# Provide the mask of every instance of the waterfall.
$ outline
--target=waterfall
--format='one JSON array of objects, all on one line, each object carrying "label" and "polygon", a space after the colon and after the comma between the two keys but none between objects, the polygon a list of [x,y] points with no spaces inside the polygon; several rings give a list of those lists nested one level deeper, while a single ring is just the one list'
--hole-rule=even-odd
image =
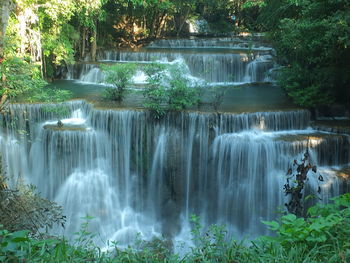
[{"label": "waterfall", "polygon": [[271,79],[269,75],[271,69],[273,69],[273,60],[271,55],[264,55],[258,57],[254,60],[249,63],[246,69],[245,79],[244,77],[245,82],[258,82],[271,81]]},{"label": "waterfall", "polygon": [[152,48],[170,48],[174,49],[183,48],[213,48],[220,49],[249,50],[270,51],[273,49],[269,46],[263,45],[258,42],[244,39],[235,37],[237,38],[205,38],[183,39],[162,39],[154,41],[147,47]]},{"label": "waterfall", "polygon": [[[256,41],[238,38],[225,38],[199,39],[165,39],[154,41],[147,47],[136,50],[121,49],[115,50],[102,50],[97,53],[98,63],[85,61],[68,67],[66,79],[77,80],[86,83],[104,83],[104,76],[98,65],[105,63],[123,63],[127,62],[136,63],[141,65],[156,62],[170,64],[178,61],[188,68],[188,78],[197,78],[200,83],[204,81],[212,85],[223,84],[238,85],[243,83],[264,82],[269,82],[272,80],[267,75],[275,66],[271,55],[272,51],[271,47],[260,44]],[[137,79],[136,75],[133,80]]]},{"label": "waterfall", "polygon": [[[102,240],[116,240],[121,245],[128,245],[139,232],[144,239],[163,235],[178,241],[188,225],[189,216],[193,213],[199,215],[205,226],[215,223],[227,225],[229,232],[237,237],[258,235],[267,232],[260,221],[274,219],[276,208],[284,203],[283,185],[285,181],[285,174],[293,159],[299,159],[308,146],[312,160],[324,174],[325,182],[321,185],[325,201],[331,196],[349,190],[348,184],[331,172],[325,172],[350,163],[350,142],[348,136],[320,132],[309,129],[310,113],[305,110],[232,114],[201,113],[195,112],[169,112],[160,120],[154,120],[148,111],[124,110],[99,110],[82,101],[73,101],[65,104],[70,113],[62,119],[63,127],[58,127],[55,115],[45,110],[45,104],[30,105],[20,104],[9,106],[9,113],[2,117],[0,133],[2,159],[6,173],[14,184],[19,176],[36,185],[40,193],[62,205],[68,221],[65,229],[55,229],[55,231],[68,236],[79,229],[85,215],[93,216],[91,228],[100,234]],[[318,183],[310,174],[310,188],[315,188]]]},{"label": "waterfall", "polygon": [[[272,220],[276,215],[276,208],[284,202],[284,196],[282,191],[271,191],[271,189],[282,189],[286,180],[285,173],[291,166],[291,160],[302,153],[309,146],[311,150],[312,161],[322,165],[322,153],[325,148],[329,150],[333,147],[335,155],[339,154],[344,142],[347,141],[347,148],[349,143],[345,136],[343,142],[337,139],[327,138],[321,142],[307,142],[307,133],[302,141],[298,138],[300,131],[283,131],[274,133],[261,131],[245,131],[237,133],[224,134],[215,138],[212,152],[213,156],[212,175],[209,179],[212,189],[208,190],[207,196],[216,201],[210,203],[209,208],[200,213],[203,218],[208,218],[209,223],[217,222],[234,227],[233,231],[236,235],[249,234],[267,234],[261,231],[261,220]],[[334,176],[330,176],[325,179],[331,186],[328,190],[328,184],[321,184],[323,194],[334,196],[339,193],[338,179]],[[313,190],[312,193],[316,193],[318,188],[317,175],[310,171],[309,176]],[[336,165],[349,163],[349,159],[336,162],[324,162],[323,165]],[[283,141],[286,135],[292,142]],[[214,219],[212,214],[221,215]]]},{"label": "waterfall", "polygon": [[[247,72],[247,67],[248,63],[251,59],[246,53],[232,53],[228,54],[218,53],[202,53],[192,52],[188,53],[172,51],[173,52],[161,51],[148,51],[141,51],[137,52],[129,51],[108,51],[100,52],[99,57],[99,61],[129,62],[148,63],[155,61],[163,63],[169,63],[178,60],[183,60],[183,63],[187,65],[191,75],[201,78],[209,82],[244,82]],[[250,74],[264,74],[274,65],[265,63],[267,67],[263,68],[256,68]]]}]

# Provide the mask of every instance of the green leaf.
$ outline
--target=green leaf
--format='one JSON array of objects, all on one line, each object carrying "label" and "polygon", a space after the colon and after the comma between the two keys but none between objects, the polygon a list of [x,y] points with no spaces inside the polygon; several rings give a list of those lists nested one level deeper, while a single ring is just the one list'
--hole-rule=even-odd
[{"label": "green leaf", "polygon": [[262,221],[262,223],[270,227],[268,228],[272,230],[274,231],[278,230],[280,227],[279,223],[275,221]]},{"label": "green leaf", "polygon": [[295,221],[297,219],[296,215],[292,214],[289,214],[282,217],[282,222],[285,223],[289,223]]}]

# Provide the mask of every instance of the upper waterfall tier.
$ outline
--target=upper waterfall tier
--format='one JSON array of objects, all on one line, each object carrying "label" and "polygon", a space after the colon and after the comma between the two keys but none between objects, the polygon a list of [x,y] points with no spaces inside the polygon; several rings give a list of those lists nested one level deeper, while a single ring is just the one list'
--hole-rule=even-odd
[{"label": "upper waterfall tier", "polygon": [[[244,53],[208,53],[184,52],[144,51],[135,52],[118,50],[120,51],[105,51],[99,52],[98,58],[100,62],[121,62],[148,63],[156,62],[163,63],[181,63],[183,68],[188,68],[188,76],[197,78],[212,83],[246,83],[270,81],[269,72],[274,67],[274,63],[270,55],[253,54],[249,55]],[[67,78],[79,80],[83,82],[98,83],[102,83],[104,80],[103,74],[98,65],[94,63],[77,63],[69,69]]]},{"label": "upper waterfall tier", "polygon": [[[268,80],[268,71],[273,68],[274,64],[271,55],[262,55],[258,54],[250,55],[243,53],[212,53],[209,51],[205,53],[189,52],[179,52],[173,51],[169,52],[159,51],[143,51],[139,52],[117,51],[105,51],[100,53],[99,59],[103,61],[132,62],[146,62],[159,61],[165,63],[172,62],[176,60],[181,61],[189,68],[189,73],[195,77],[202,78],[209,82],[248,82],[262,82]],[[256,65],[252,70],[249,66],[253,61]]]},{"label": "upper waterfall tier", "polygon": [[231,38],[204,38],[182,39],[166,39],[156,40],[152,42],[147,46],[150,48],[171,48],[175,49],[182,48],[212,48],[223,49],[246,50],[270,51],[273,49],[269,45],[265,45],[253,40],[249,40],[242,38]]}]

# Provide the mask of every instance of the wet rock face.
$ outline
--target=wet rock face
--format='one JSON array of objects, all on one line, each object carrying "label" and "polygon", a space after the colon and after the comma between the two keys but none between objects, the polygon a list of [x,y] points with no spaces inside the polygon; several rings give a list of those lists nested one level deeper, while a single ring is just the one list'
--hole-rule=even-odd
[{"label": "wet rock face", "polygon": [[342,134],[346,134],[350,135],[350,120],[346,119],[340,119],[336,120],[332,119],[333,120],[324,120],[316,121],[311,124],[312,127],[316,130],[322,131],[335,133]]},{"label": "wet rock face", "polygon": [[332,119],[341,117],[345,117],[350,118],[350,112],[348,108],[346,106],[342,105],[332,105],[330,106],[321,106],[315,109],[314,112],[314,116],[313,116],[316,120],[320,120],[329,118]]}]

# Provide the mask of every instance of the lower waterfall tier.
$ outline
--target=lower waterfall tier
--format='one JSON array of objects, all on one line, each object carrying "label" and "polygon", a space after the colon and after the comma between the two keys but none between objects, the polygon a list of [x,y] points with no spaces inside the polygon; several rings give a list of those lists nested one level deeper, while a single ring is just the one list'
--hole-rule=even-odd
[{"label": "lower waterfall tier", "polygon": [[267,232],[261,221],[272,219],[276,216],[276,209],[286,201],[283,191],[286,172],[292,165],[294,159],[300,160],[304,152],[309,149],[311,160],[326,180],[322,183],[317,182],[318,173],[309,173],[309,191],[317,191],[319,185],[322,189],[320,198],[326,202],[330,197],[350,190],[349,182],[338,176],[334,170],[350,164],[350,141],[348,136],[316,131],[308,128],[310,116],[309,111],[265,112],[242,114],[217,114],[190,112],[170,113],[157,122],[146,111],[119,110],[96,110],[83,101],[66,103],[71,112],[62,120],[63,126],[58,128],[55,117],[43,109],[44,105],[11,105],[8,115],[3,117],[0,136],[2,157],[6,173],[14,183],[21,176],[38,187],[39,192],[62,205],[67,216],[67,228],[54,230],[69,236],[78,230],[85,214],[94,217],[91,226],[105,240],[116,240],[123,246],[132,241],[139,232],[143,238],[161,235],[177,240],[186,239],[182,234],[191,214],[197,214],[205,226],[212,224],[225,224],[231,234],[238,236],[254,236]]}]

